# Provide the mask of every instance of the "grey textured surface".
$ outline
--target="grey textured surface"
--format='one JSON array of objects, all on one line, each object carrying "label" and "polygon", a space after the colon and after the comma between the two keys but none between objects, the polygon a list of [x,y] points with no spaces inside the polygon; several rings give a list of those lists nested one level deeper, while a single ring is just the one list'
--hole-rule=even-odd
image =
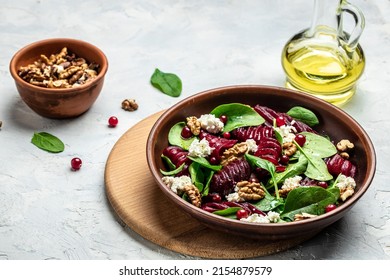
[{"label": "grey textured surface", "polygon": [[[277,0],[255,1],[186,1],[174,0],[152,1],[92,1],[4,0],[0,7],[0,118],[3,122],[0,135],[0,259],[182,259],[189,258],[164,249],[145,240],[118,221],[106,198],[104,190],[104,169],[108,154],[119,137],[133,125],[144,118],[200,91],[221,86],[237,84],[262,84],[284,86],[284,74],[280,63],[281,51],[285,43],[293,34],[310,25],[313,1],[303,0],[285,1]],[[390,87],[390,2],[386,0],[368,1],[350,0],[364,11],[367,23],[361,41],[367,60],[365,72],[359,83],[357,95],[342,108],[355,118],[366,130],[371,137],[377,152],[377,173],[371,187],[359,202],[345,217],[310,240],[290,250],[267,257],[263,259],[390,259],[390,207],[389,170],[390,154],[388,136],[390,125],[388,96]],[[82,39],[98,46],[106,53],[110,64],[102,94],[90,111],[76,119],[59,121],[42,118],[33,113],[20,99],[8,70],[9,61],[17,50],[28,43],[49,37],[69,37]],[[177,73],[183,79],[183,93],[178,99],[161,94],[150,86],[149,79],[156,66],[163,71]],[[50,154],[36,148],[30,142],[34,131],[48,131],[65,141],[66,149],[62,154]],[[120,109],[120,102],[126,98],[136,98],[140,109],[135,112],[126,112]],[[75,156],[82,157],[84,164],[79,172],[70,171],[70,159]],[[107,120],[112,114],[118,117],[119,125],[114,129],[107,127]]]}]

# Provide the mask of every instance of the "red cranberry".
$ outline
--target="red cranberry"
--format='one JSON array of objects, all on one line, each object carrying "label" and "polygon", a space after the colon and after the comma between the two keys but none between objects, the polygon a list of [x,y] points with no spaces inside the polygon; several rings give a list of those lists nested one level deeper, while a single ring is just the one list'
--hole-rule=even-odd
[{"label": "red cranberry", "polygon": [[334,204],[330,204],[325,207],[325,212],[327,213],[337,208],[338,207]]},{"label": "red cranberry", "polygon": [[324,181],[321,181],[317,183],[318,186],[323,188],[326,189],[328,188],[328,183]]},{"label": "red cranberry", "polygon": [[290,158],[286,155],[282,155],[279,160],[280,163],[284,165],[287,165],[289,162]]},{"label": "red cranberry", "polygon": [[278,127],[282,126],[286,124],[286,122],[283,116],[278,116],[280,117],[277,117],[275,121],[276,121],[276,126]]},{"label": "red cranberry", "polygon": [[219,119],[220,119],[222,123],[226,124],[228,120],[228,117],[225,115],[221,115]]},{"label": "red cranberry", "polygon": [[230,132],[225,132],[222,134],[223,138],[228,139],[230,139],[231,135]]},{"label": "red cranberry", "polygon": [[218,159],[217,158],[213,156],[212,158],[211,156],[209,160],[212,165],[218,165],[219,163]]},{"label": "red cranberry", "polygon": [[216,193],[212,195],[212,201],[218,203],[220,203],[222,200],[221,196],[218,194]]},{"label": "red cranberry", "polygon": [[305,136],[301,134],[297,134],[294,140],[298,143],[298,145],[302,147],[305,143],[306,142],[306,138]]},{"label": "red cranberry", "polygon": [[77,158],[73,158],[71,161],[71,166],[73,170],[78,170],[80,169],[82,165],[82,161],[81,159],[76,157]]},{"label": "red cranberry", "polygon": [[116,127],[118,123],[118,120],[115,116],[111,116],[108,121],[110,127]]},{"label": "red cranberry", "polygon": [[239,220],[243,218],[247,218],[249,215],[247,211],[243,209],[241,209],[237,211],[236,214],[237,219]]},{"label": "red cranberry", "polygon": [[184,126],[181,132],[181,136],[186,139],[190,138],[193,135],[190,128],[188,126]]}]

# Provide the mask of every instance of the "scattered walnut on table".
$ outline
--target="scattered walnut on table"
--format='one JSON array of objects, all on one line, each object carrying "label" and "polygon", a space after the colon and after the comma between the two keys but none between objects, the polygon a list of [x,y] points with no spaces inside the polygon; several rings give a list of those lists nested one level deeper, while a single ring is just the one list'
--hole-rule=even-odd
[{"label": "scattered walnut on table", "polygon": [[138,109],[138,105],[134,99],[126,99],[124,100],[123,100],[121,105],[123,110],[128,111],[134,111]]},{"label": "scattered walnut on table", "polygon": [[260,183],[255,182],[243,181],[242,181],[237,183],[238,192],[238,195],[246,201],[254,200],[258,200],[264,198],[265,196],[265,191],[261,185]]},{"label": "scattered walnut on table", "polygon": [[31,84],[42,87],[53,88],[69,88],[79,86],[89,82],[96,78],[98,74],[97,72],[99,65],[95,63],[88,64],[84,58],[78,57],[73,53],[69,54],[67,48],[65,47],[57,54],[53,54],[48,57],[42,53],[39,59],[33,63],[19,68],[18,74],[22,79]]}]

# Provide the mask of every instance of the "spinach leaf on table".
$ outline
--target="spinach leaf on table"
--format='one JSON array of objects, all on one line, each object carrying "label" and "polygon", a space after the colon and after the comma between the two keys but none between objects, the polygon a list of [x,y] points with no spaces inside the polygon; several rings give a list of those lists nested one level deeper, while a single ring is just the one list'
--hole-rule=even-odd
[{"label": "spinach leaf on table", "polygon": [[35,132],[32,137],[31,142],[33,144],[37,147],[43,150],[53,153],[59,153],[63,151],[64,151],[65,147],[64,143],[58,138],[55,136],[49,133],[45,132],[38,132],[40,133]]}]

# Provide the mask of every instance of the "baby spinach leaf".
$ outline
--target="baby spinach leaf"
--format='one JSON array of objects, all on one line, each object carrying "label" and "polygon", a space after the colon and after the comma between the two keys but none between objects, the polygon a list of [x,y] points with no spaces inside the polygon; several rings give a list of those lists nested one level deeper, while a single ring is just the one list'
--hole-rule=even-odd
[{"label": "baby spinach leaf", "polygon": [[184,150],[188,150],[191,144],[196,138],[197,137],[192,137],[188,139],[184,139],[181,135],[182,130],[186,125],[186,123],[184,122],[179,122],[172,126],[168,134],[168,142],[172,145],[178,146],[184,149]]},{"label": "baby spinach leaf", "polygon": [[309,154],[323,158],[329,157],[337,153],[337,149],[336,149],[335,145],[326,138],[317,134],[312,133],[308,132],[301,132],[303,133],[299,133],[304,135],[306,139],[306,141],[302,148],[307,154]]},{"label": "baby spinach leaf", "polygon": [[327,181],[332,179],[333,177],[329,172],[327,168],[326,164],[322,158],[315,156],[311,156],[309,157],[308,158],[308,163],[307,168],[304,174],[308,177],[319,181]]},{"label": "baby spinach leaf", "polygon": [[314,126],[320,123],[317,117],[313,112],[308,109],[307,109],[303,107],[298,106],[291,108],[287,113],[287,114],[295,119],[300,121],[312,127],[313,126]]},{"label": "baby spinach leaf", "polygon": [[222,216],[228,216],[234,214],[236,214],[237,211],[243,208],[240,207],[230,207],[222,210],[218,210],[211,213],[216,214]]},{"label": "baby spinach leaf", "polygon": [[172,162],[169,157],[166,156],[162,154],[161,157],[166,164],[168,166],[169,170],[173,170],[177,168],[176,167]]},{"label": "baby spinach leaf", "polygon": [[165,73],[156,68],[151,78],[151,84],[162,92],[168,95],[174,97],[179,97],[182,91],[182,82],[179,77],[175,74],[171,73]]},{"label": "baby spinach leaf", "polygon": [[270,211],[284,204],[283,199],[275,199],[277,198],[273,196],[268,193],[266,193],[265,197],[257,202],[253,203],[252,204],[262,211],[266,211],[264,212]]},{"label": "baby spinach leaf", "polygon": [[203,189],[202,195],[205,196],[207,196],[209,192],[209,188],[211,180],[215,172],[213,170],[207,169],[204,171],[206,180],[205,181],[205,185]]},{"label": "baby spinach leaf", "polygon": [[181,172],[183,169],[185,165],[185,163],[184,163],[177,168],[169,171],[165,171],[161,169],[160,168],[160,172],[165,176],[173,176]]},{"label": "baby spinach leaf", "polygon": [[223,132],[228,132],[240,127],[251,126],[256,126],[261,124],[266,121],[250,106],[239,103],[230,103],[228,104],[224,104],[219,106],[212,110],[210,114],[214,114],[217,118],[225,114],[228,118],[227,123],[225,124]]},{"label": "baby spinach leaf", "polygon": [[326,190],[320,187],[300,187],[291,191],[288,195],[285,202],[284,209],[281,215],[281,218],[293,221],[296,214],[309,213],[307,214],[319,215],[323,214],[327,205],[335,203],[337,201],[337,197],[333,193]]},{"label": "baby spinach leaf", "polygon": [[54,153],[58,153],[64,151],[65,146],[64,145],[64,144],[60,139],[53,135],[49,133],[45,132],[41,132],[37,133],[35,132],[31,140],[31,143],[43,150]]},{"label": "baby spinach leaf", "polygon": [[206,168],[210,169],[214,171],[217,171],[223,168],[222,167],[221,165],[211,165],[205,158],[201,157],[193,157],[189,156],[187,157],[193,161],[198,163]]},{"label": "baby spinach leaf", "polygon": [[271,177],[274,187],[276,198],[277,199],[279,200],[280,197],[279,196],[278,188],[275,177],[276,170],[275,165],[267,160],[251,155],[247,153],[245,155],[246,160],[248,161],[251,166],[256,166],[266,170],[270,173]]},{"label": "baby spinach leaf", "polygon": [[[306,170],[307,169],[308,161],[305,156],[301,154],[298,159],[298,161],[294,163],[290,163],[286,168],[285,171],[278,173],[275,174],[275,178],[276,182],[278,185],[282,183],[288,178],[303,174]],[[273,184],[272,179],[269,179],[271,180],[267,183],[267,187]]]}]

